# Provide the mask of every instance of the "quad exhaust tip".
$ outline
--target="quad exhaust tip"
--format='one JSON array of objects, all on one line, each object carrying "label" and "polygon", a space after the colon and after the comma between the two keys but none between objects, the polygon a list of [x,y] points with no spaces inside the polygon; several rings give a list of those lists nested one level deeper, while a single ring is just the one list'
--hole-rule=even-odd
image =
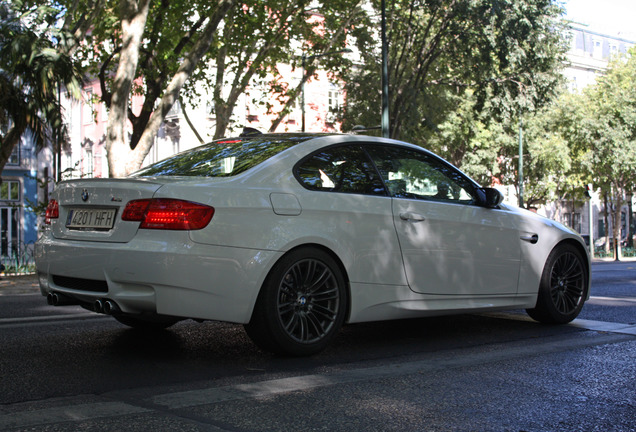
[{"label": "quad exhaust tip", "polygon": [[114,301],[106,299],[97,299],[93,305],[93,310],[98,313],[102,313],[104,314],[111,315],[115,313],[120,312],[120,308]]},{"label": "quad exhaust tip", "polygon": [[75,305],[79,302],[74,299],[58,293],[53,292],[47,295],[47,303],[54,306],[71,305]]},{"label": "quad exhaust tip", "polygon": [[[120,307],[113,301],[108,299],[96,299],[93,304],[93,311],[99,313],[110,315],[115,314],[121,311]],[[47,294],[47,303],[54,306],[69,305],[75,305],[80,304],[80,302],[72,298],[56,292]]]},{"label": "quad exhaust tip", "polygon": [[103,312],[106,314],[111,315],[120,311],[120,309],[116,303],[110,300],[106,300],[103,305]]},{"label": "quad exhaust tip", "polygon": [[94,311],[98,313],[103,313],[104,311],[104,302],[100,299],[99,299],[95,301],[93,307]]}]

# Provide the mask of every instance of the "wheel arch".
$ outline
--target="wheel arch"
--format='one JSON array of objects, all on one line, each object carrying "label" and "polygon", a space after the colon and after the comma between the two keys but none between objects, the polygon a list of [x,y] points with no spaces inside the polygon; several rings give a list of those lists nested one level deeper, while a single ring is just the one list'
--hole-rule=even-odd
[{"label": "wheel arch", "polygon": [[592,283],[592,276],[591,272],[592,270],[589,257],[590,257],[588,249],[581,242],[574,239],[569,238],[562,240],[553,247],[552,250],[564,245],[568,245],[572,246],[586,259],[582,260],[585,265],[585,269],[587,276],[587,296],[586,300],[589,300],[591,283]]},{"label": "wheel arch", "polygon": [[570,245],[574,247],[584,258],[584,263],[587,276],[587,291],[586,300],[589,300],[591,284],[591,265],[589,257],[589,253],[586,247],[581,242],[571,238],[569,238],[561,241],[554,246],[553,250],[564,245]]},{"label": "wheel arch", "polygon": [[[270,267],[259,289],[256,302],[258,302],[258,297],[260,297],[276,264],[286,257],[290,254],[300,249],[309,248],[318,249],[329,255],[334,260],[340,271],[345,282],[346,308],[345,323],[349,321],[351,310],[351,291],[349,275],[343,262],[337,253],[330,248],[322,244],[309,242],[297,245],[288,250],[274,261]],[[254,314],[254,308],[251,313]]]},{"label": "wheel arch", "polygon": [[[526,310],[529,316],[535,320],[547,324],[565,324],[575,319],[579,314],[585,302],[589,299],[591,286],[591,268],[589,256],[583,242],[573,238],[566,238],[559,242],[551,249],[542,273],[540,285],[535,306]],[[568,257],[575,254],[580,255],[574,258]],[[584,281],[584,287],[579,283]]]}]

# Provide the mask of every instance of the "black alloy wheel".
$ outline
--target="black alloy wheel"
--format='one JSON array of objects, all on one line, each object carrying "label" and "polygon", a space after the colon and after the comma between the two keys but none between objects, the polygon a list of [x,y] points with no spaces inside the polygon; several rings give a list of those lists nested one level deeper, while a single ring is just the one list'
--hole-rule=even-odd
[{"label": "black alloy wheel", "polygon": [[541,322],[562,324],[572,321],[580,312],[587,297],[588,285],[588,272],[582,253],[570,244],[557,246],[548,257],[542,276],[536,308],[527,310],[531,317]]},{"label": "black alloy wheel", "polygon": [[339,267],[330,255],[320,249],[312,248],[303,248],[291,252],[274,266],[259,296],[251,322],[245,326],[247,332],[257,345],[266,350],[281,354],[300,355],[309,355],[320,351],[326,347],[336,334],[344,321],[346,308],[345,282]]},{"label": "black alloy wheel", "polygon": [[319,260],[309,258],[297,262],[288,270],[279,285],[277,299],[278,317],[282,326],[290,338],[297,342],[306,344],[316,342],[328,335],[335,323],[339,308],[339,289],[337,280],[332,270]]}]

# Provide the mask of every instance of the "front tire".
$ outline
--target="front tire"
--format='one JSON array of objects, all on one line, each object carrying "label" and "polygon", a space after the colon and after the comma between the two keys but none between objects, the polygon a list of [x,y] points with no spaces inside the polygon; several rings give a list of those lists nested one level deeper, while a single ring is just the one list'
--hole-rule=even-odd
[{"label": "front tire", "polygon": [[582,253],[572,245],[567,244],[556,247],[549,255],[543,271],[536,306],[532,309],[527,309],[527,313],[534,319],[540,322],[550,324],[563,324],[574,320],[580,312],[588,295],[588,273],[586,264]]},{"label": "front tire", "polygon": [[260,348],[274,353],[301,356],[311,355],[324,349],[333,339],[344,322],[346,311],[346,283],[338,265],[330,255],[320,249],[307,247],[293,251],[284,257],[273,267],[260,292],[250,323],[245,325],[246,332]]}]

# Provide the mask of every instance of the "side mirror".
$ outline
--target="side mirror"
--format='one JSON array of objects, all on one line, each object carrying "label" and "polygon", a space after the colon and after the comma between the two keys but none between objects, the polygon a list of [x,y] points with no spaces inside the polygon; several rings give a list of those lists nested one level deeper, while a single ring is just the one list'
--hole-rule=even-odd
[{"label": "side mirror", "polygon": [[478,188],[477,190],[479,205],[488,208],[496,208],[503,202],[504,198],[503,194],[498,190],[494,188]]}]

